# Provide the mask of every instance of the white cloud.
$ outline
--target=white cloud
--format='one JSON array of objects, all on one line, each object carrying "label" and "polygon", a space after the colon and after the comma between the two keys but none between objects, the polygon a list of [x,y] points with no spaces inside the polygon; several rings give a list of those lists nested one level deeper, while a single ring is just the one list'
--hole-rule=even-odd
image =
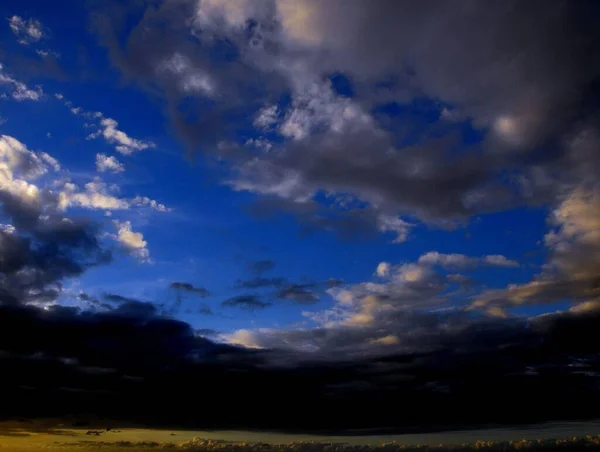
[{"label": "white cloud", "polygon": [[21,101],[26,100],[37,101],[41,99],[43,95],[42,89],[38,86],[36,90],[32,90],[27,87],[27,85],[19,81],[4,73],[4,67],[0,62],[0,85],[5,85],[9,86],[12,90],[11,95],[14,100]]},{"label": "white cloud", "polygon": [[130,155],[137,151],[144,150],[150,148],[155,148],[154,142],[135,139],[130,137],[124,132],[118,129],[118,122],[110,118],[103,118],[100,123],[103,129],[97,133],[89,135],[89,138],[95,138],[101,135],[110,143],[116,145],[115,149],[123,155]]},{"label": "white cloud", "polygon": [[483,261],[489,265],[500,267],[519,267],[519,263],[513,260],[508,259],[502,255],[489,255],[484,257]]},{"label": "white cloud", "polygon": [[4,135],[0,135],[0,164],[5,173],[10,173],[11,177],[14,173],[27,180],[34,179],[44,174],[50,169],[57,171],[61,168],[57,160],[44,152],[38,153],[31,151],[20,141],[10,136]]},{"label": "white cloud", "polygon": [[580,312],[594,308],[600,298],[600,288],[597,283],[598,274],[597,270],[600,266],[600,190],[580,187],[568,194],[550,214],[550,221],[555,227],[544,236],[544,242],[549,252],[549,260],[543,267],[542,271],[529,282],[522,284],[510,284],[505,289],[487,291],[479,295],[471,307],[478,308],[499,305],[541,304],[564,300],[578,303],[572,308],[574,312]]},{"label": "white cloud", "polygon": [[[38,155],[45,163],[55,171],[60,171],[61,168],[59,162],[54,158],[48,154],[44,152],[39,152]],[[50,133],[48,133],[47,137],[51,137]]]},{"label": "white cloud", "polygon": [[25,45],[38,41],[44,37],[41,24],[38,20],[30,19],[25,20],[19,16],[15,15],[8,19],[10,28],[17,38],[19,43]]},{"label": "white cloud", "polygon": [[419,263],[429,265],[440,265],[446,267],[467,267],[479,264],[500,267],[517,267],[519,266],[518,262],[509,259],[502,255],[488,255],[480,258],[478,257],[472,257],[457,253],[449,254],[440,253],[435,251],[424,253],[419,259]]},{"label": "white cloud", "polygon": [[113,184],[109,185],[97,178],[94,181],[86,183],[83,191],[75,184],[71,182],[62,183],[58,196],[58,207],[62,210],[72,207],[76,207],[88,209],[99,209],[108,211],[115,210],[127,210],[133,207],[148,207],[159,212],[169,212],[171,209],[156,201],[144,196],[137,196],[131,199],[121,198],[115,195],[119,191],[119,187]]},{"label": "white cloud", "polygon": [[108,172],[117,173],[125,171],[124,165],[120,162],[113,156],[108,156],[102,153],[98,153],[96,156],[96,167],[97,171],[102,172]]},{"label": "white cloud", "polygon": [[267,152],[273,147],[272,143],[268,140],[262,137],[258,137],[260,138],[251,138],[246,141],[245,145],[247,146],[251,146],[255,148],[260,149],[266,152]]},{"label": "white cloud", "polygon": [[271,195],[275,195],[281,198],[288,199],[301,203],[310,200],[314,194],[313,190],[305,184],[298,172],[286,170],[273,165],[269,162],[262,160],[255,159],[247,162],[238,169],[239,173],[239,177],[234,180],[227,181],[226,184],[230,185],[236,191],[248,191],[256,193]]},{"label": "white cloud", "polygon": [[166,72],[176,75],[179,85],[179,89],[186,93],[190,93],[199,92],[208,96],[213,95],[215,90],[214,82],[209,74],[198,68],[194,67],[186,56],[176,51],[173,56],[158,66],[157,70],[159,73]]},{"label": "white cloud", "polygon": [[110,187],[98,180],[85,184],[85,190],[81,192],[75,184],[69,182],[65,183],[62,190],[59,194],[59,207],[63,210],[73,206],[91,209],[116,210],[127,210],[130,206],[129,201],[117,197],[109,193]]},{"label": "white cloud", "polygon": [[277,8],[277,12],[285,35],[290,39],[300,44],[306,45],[315,46],[323,42],[324,36],[323,30],[317,26],[318,20],[319,5],[314,2],[293,0],[277,0],[276,4]]},{"label": "white cloud", "polygon": [[197,10],[195,19],[200,26],[209,26],[215,23],[215,18],[218,17],[225,20],[230,26],[239,27],[243,26],[248,18],[252,17],[255,10],[256,3],[251,0],[237,0],[233,2],[225,0],[203,0],[199,5]]},{"label": "white cloud", "polygon": [[250,330],[246,329],[242,329],[236,331],[231,334],[222,336],[222,339],[231,344],[235,345],[239,345],[248,348],[253,348],[258,349],[262,348],[260,345],[260,337],[257,336],[257,332]]},{"label": "white cloud", "polygon": [[267,128],[277,123],[278,121],[279,110],[276,104],[270,106],[266,106],[259,110],[254,119],[253,125],[258,128]]},{"label": "white cloud", "polygon": [[144,196],[137,196],[131,200],[131,205],[134,206],[145,207],[149,207],[160,212],[168,212],[172,210],[171,208],[167,207],[163,204]]},{"label": "white cloud", "polygon": [[377,267],[376,270],[376,275],[380,277],[385,277],[389,276],[391,267],[390,263],[386,262],[380,262]]},{"label": "white cloud", "polygon": [[396,234],[396,237],[393,241],[393,243],[401,243],[407,240],[410,229],[413,225],[405,221],[398,217],[387,215],[381,214],[377,216],[378,229],[382,232],[392,232]]},{"label": "white cloud", "polygon": [[46,57],[51,56],[54,58],[58,58],[60,57],[60,53],[57,52],[52,50],[40,49],[36,49],[36,52],[39,56],[43,58],[48,58]]},{"label": "white cloud", "polygon": [[141,233],[132,231],[130,221],[121,222],[115,219],[114,224],[117,229],[116,240],[126,248],[131,255],[143,262],[151,262],[149,251],[147,247],[147,243]]},{"label": "white cloud", "polygon": [[309,79],[308,80],[298,79],[296,89],[290,108],[286,111],[283,121],[279,127],[279,133],[285,137],[295,140],[303,140],[319,129],[324,128],[330,132],[339,134],[350,130],[354,131],[367,127],[372,128],[374,123],[370,115],[366,113],[351,99],[345,97],[337,96],[331,87],[330,83],[315,82]]},{"label": "white cloud", "polygon": [[18,199],[20,203],[31,208],[32,212],[40,209],[42,200],[40,189],[30,181],[36,179],[45,174],[50,170],[55,170],[58,165],[57,161],[46,153],[36,153],[29,150],[25,145],[15,138],[5,135],[0,135],[0,192],[8,194],[13,198]]},{"label": "white cloud", "polygon": [[397,345],[400,343],[400,339],[395,335],[388,335],[386,336],[385,336],[374,339],[369,340],[369,343],[373,344],[384,345]]}]

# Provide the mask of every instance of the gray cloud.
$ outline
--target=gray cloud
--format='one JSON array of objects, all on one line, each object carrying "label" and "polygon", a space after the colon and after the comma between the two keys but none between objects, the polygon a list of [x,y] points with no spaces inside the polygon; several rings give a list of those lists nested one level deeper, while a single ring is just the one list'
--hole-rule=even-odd
[{"label": "gray cloud", "polygon": [[258,295],[248,294],[246,295],[240,295],[232,297],[222,302],[221,305],[224,307],[231,307],[244,309],[252,311],[259,309],[263,309],[271,306],[271,303],[262,301]]},{"label": "gray cloud", "polygon": [[251,279],[238,281],[236,285],[237,288],[250,289],[262,288],[271,287],[279,287],[286,283],[286,279],[281,277],[277,277],[267,278],[258,276]]},{"label": "gray cloud", "polygon": [[123,296],[118,294],[110,293],[104,293],[103,295],[102,293],[102,298],[107,301],[114,303],[137,303],[141,301],[139,300],[134,298]]},{"label": "gray cloud", "polygon": [[259,260],[248,264],[248,268],[250,272],[256,275],[260,275],[271,270],[275,267],[275,262],[269,259],[262,259],[264,260]]},{"label": "gray cloud", "polygon": [[[305,202],[319,192],[350,194],[370,207],[355,214],[337,205],[329,217],[305,211],[299,217],[312,227],[344,230],[350,218],[369,231],[386,231],[392,217],[401,242],[408,228],[399,228],[398,215],[406,215],[442,225],[462,221],[475,214],[554,199],[564,186],[593,175],[589,165],[582,164],[589,152],[575,152],[565,145],[565,140],[593,131],[597,123],[592,114],[600,66],[594,57],[600,42],[588,3],[553,1],[551,6],[511,1],[490,8],[468,0],[451,5],[433,1],[416,4],[407,1],[349,2],[334,1],[316,5],[301,0],[293,7],[307,14],[294,17],[284,0],[259,2],[235,10],[223,5],[186,1],[149,8],[122,47],[117,39],[117,28],[127,13],[123,7],[94,14],[97,31],[113,62],[126,76],[168,99],[167,113],[188,145],[229,161],[234,169],[229,183],[236,189],[277,196],[288,203]],[[414,99],[430,99],[439,111],[437,121],[416,140],[410,140],[409,128],[419,131],[418,117],[402,117],[409,130],[394,130],[371,115],[371,107],[396,101],[400,108],[410,108]],[[284,140],[265,154],[240,145],[227,145],[236,130],[248,129],[250,122]],[[335,71],[344,73],[354,85],[356,96],[350,99],[338,95],[322,78]],[[208,112],[183,112],[176,106],[184,94],[215,101]],[[469,122],[485,139],[467,148],[462,143],[463,123],[448,120],[448,110]],[[209,58],[218,42],[230,57],[217,64]],[[290,94],[292,103],[284,112],[273,108],[281,94]],[[197,17],[189,28],[184,25],[186,17]],[[262,121],[264,111],[278,111]],[[188,38],[190,33],[198,39],[193,45]],[[592,166],[598,168],[600,159],[594,158]]]},{"label": "gray cloud", "polygon": [[206,288],[202,287],[194,286],[193,284],[185,282],[174,282],[169,285],[169,288],[179,291],[186,292],[192,294],[196,294],[203,298],[212,295]]},{"label": "gray cloud", "polygon": [[292,301],[298,303],[307,303],[309,304],[314,303],[319,300],[319,295],[314,291],[315,287],[314,284],[299,284],[295,283],[286,285],[277,290],[275,296],[282,300]]}]

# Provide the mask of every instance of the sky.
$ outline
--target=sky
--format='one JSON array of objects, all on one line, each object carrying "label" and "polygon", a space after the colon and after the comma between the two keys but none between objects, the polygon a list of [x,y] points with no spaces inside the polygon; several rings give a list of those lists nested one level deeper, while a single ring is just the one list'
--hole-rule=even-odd
[{"label": "sky", "polygon": [[[597,367],[600,308],[600,44],[598,3],[586,1],[473,2],[358,0],[158,0],[45,2],[8,0],[0,8],[0,356],[9,370],[0,380],[2,391],[15,399],[2,410],[4,417],[102,412],[106,417],[192,426],[279,429],[406,428],[508,421],[493,408],[458,416],[452,411],[458,400],[531,401],[511,422],[568,417],[558,406],[578,396],[600,399]],[[175,400],[208,399],[221,406],[208,413],[166,415]],[[365,415],[379,401],[407,404],[402,413]],[[261,403],[272,408],[267,415],[254,416],[247,411]],[[298,407],[285,419],[276,415],[282,405]],[[300,407],[327,407],[307,419]],[[596,415],[591,407],[573,414],[582,417]],[[554,409],[541,408],[552,397]]]}]

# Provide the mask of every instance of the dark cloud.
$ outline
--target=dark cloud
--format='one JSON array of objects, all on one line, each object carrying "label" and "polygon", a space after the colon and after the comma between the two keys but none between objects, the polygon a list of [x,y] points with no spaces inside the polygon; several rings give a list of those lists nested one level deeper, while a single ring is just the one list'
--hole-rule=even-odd
[{"label": "dark cloud", "polygon": [[172,282],[169,287],[172,289],[198,295],[203,298],[212,295],[206,288],[192,285],[191,283],[181,282]]},{"label": "dark cloud", "polygon": [[[248,30],[244,30],[229,39],[219,36],[218,27],[198,33],[190,41],[189,18],[196,16],[198,2],[185,0],[176,3],[164,2],[144,8],[143,2],[126,5],[118,2],[104,3],[91,11],[91,29],[97,34],[100,44],[107,48],[112,63],[123,75],[126,80],[138,83],[149,91],[163,98],[166,104],[165,111],[174,129],[190,149],[206,151],[214,150],[221,140],[233,137],[240,123],[251,124],[252,113],[258,109],[266,99],[272,98],[276,86],[281,85],[280,77],[276,73],[266,74],[239,58],[235,41],[246,38]],[[220,53],[226,55],[217,61],[210,57]],[[129,35],[125,42],[120,39],[124,31]],[[201,102],[190,102],[190,99],[208,101],[205,105]],[[133,22],[133,28],[125,28]]]},{"label": "dark cloud", "polygon": [[110,293],[102,293],[102,298],[107,301],[115,303],[137,303],[141,301],[134,298],[123,296],[118,294]]},{"label": "dark cloud", "polygon": [[68,227],[53,227],[44,223],[43,228],[32,230],[34,236],[20,235],[17,229],[13,232],[0,231],[0,248],[2,255],[0,265],[4,277],[0,282],[0,289],[5,303],[13,298],[23,302],[51,302],[60,292],[63,278],[79,276],[90,267],[107,263],[110,259],[110,253],[100,248],[92,229],[84,225],[72,225]]},{"label": "dark cloud", "polygon": [[198,308],[198,313],[210,316],[215,315],[212,309],[208,306],[204,304]]},{"label": "dark cloud", "polygon": [[195,332],[197,335],[204,336],[214,336],[218,334],[219,333],[217,330],[210,328],[202,328],[195,330]]},{"label": "dark cloud", "polygon": [[273,219],[282,214],[289,215],[296,220],[300,227],[300,234],[305,235],[323,231],[333,232],[343,240],[352,240],[373,238],[380,233],[392,233],[394,240],[403,241],[407,235],[411,225],[407,222],[395,220],[387,222],[385,217],[379,219],[377,210],[367,206],[363,207],[349,208],[340,212],[335,205],[325,206],[313,201],[300,203],[271,196],[267,196],[256,199],[246,209],[252,214],[260,218]]},{"label": "dark cloud", "polygon": [[114,306],[107,303],[104,303],[97,298],[91,295],[84,292],[77,293],[77,299],[89,304],[92,308],[99,308],[109,310],[113,310]]},{"label": "dark cloud", "polygon": [[[174,426],[194,428],[255,428],[294,431],[344,432],[356,428],[389,428],[398,432],[427,427],[432,430],[481,425],[485,423],[516,423],[597,416],[600,397],[594,376],[598,371],[599,318],[597,314],[555,314],[534,319],[528,322],[484,317],[457,312],[444,314],[413,314],[408,323],[416,326],[407,338],[415,348],[412,352],[386,351],[383,343],[379,354],[354,357],[339,355],[331,362],[311,358],[311,353],[292,354],[273,348],[253,351],[210,342],[183,322],[129,309],[125,312],[93,313],[58,307],[46,309],[15,305],[0,307],[0,341],[2,417],[49,417],[69,419],[110,419],[116,425]],[[209,413],[195,409],[181,409],[181,399],[202,399],[213,407]],[[410,410],[381,410],[382,404],[411,406]],[[519,407],[518,412],[497,409],[500,403]],[[460,403],[477,406],[476,410],[455,410]],[[283,397],[272,388],[295,388]],[[296,408],[283,418],[279,413],[291,404]],[[337,332],[312,331],[316,337]],[[370,337],[357,330],[355,339]],[[344,346],[351,336],[338,336]],[[264,407],[257,415],[255,406]],[[582,398],[590,402],[581,407]]]},{"label": "dark cloud", "polygon": [[286,278],[278,277],[267,278],[258,276],[251,279],[245,280],[241,280],[236,283],[236,288],[251,289],[271,287],[280,287],[286,283]]},{"label": "dark cloud", "polygon": [[[234,11],[225,6],[187,1],[128,7],[119,4],[92,11],[94,29],[114,64],[126,78],[167,99],[167,115],[188,146],[229,162],[233,170],[229,183],[236,189],[275,196],[311,228],[351,231],[394,231],[404,238],[407,231],[396,222],[399,214],[438,224],[462,222],[473,215],[522,205],[551,202],[567,188],[593,178],[600,161],[591,150],[575,150],[572,141],[596,131],[600,65],[595,57],[600,47],[600,35],[592,18],[598,14],[593,2],[504,2],[491,8],[466,0],[451,5],[433,0],[418,3],[388,0],[369,2],[335,0],[317,5],[300,1],[296,8],[311,10],[304,21],[293,20],[283,2],[259,2]],[[277,152],[262,153],[234,143],[236,132],[251,130],[252,121],[265,105],[278,107],[275,123],[257,122],[256,133],[271,133]],[[359,209],[343,208],[344,200],[306,208],[322,193],[355,197],[368,207]],[[353,85],[354,97],[340,96],[323,81],[332,73],[341,74]],[[378,112],[391,113],[387,123]],[[285,105],[276,106],[282,97],[290,99]]]},{"label": "dark cloud", "polygon": [[259,260],[248,264],[249,271],[253,273],[258,276],[273,269],[275,266],[275,262],[269,259],[265,259],[263,260]]},{"label": "dark cloud", "polygon": [[244,309],[252,311],[259,309],[263,309],[271,306],[271,303],[263,301],[261,299],[258,295],[246,294],[232,297],[222,302],[222,306],[227,307],[232,307]]},{"label": "dark cloud", "polygon": [[312,284],[289,284],[280,288],[276,293],[277,298],[284,300],[292,301],[298,303],[307,303],[309,304],[314,303],[319,300],[319,295],[314,290],[316,285]]}]

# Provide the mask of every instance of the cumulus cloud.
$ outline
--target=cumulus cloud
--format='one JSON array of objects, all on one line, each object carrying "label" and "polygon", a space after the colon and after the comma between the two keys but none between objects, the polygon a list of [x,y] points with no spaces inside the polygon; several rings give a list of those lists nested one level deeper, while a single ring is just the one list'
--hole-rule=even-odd
[{"label": "cumulus cloud", "polygon": [[385,277],[389,276],[391,265],[387,262],[383,262],[379,263],[376,269],[376,272],[377,276],[381,277]]},{"label": "cumulus cloud", "polygon": [[[474,282],[466,275],[447,272],[455,267],[467,272],[476,269],[478,265],[489,265],[501,267],[512,267],[516,265],[503,256],[494,255],[475,257],[458,254],[447,254],[431,251],[420,256],[416,261],[393,265],[388,262],[379,262],[374,273],[376,280],[327,288],[326,292],[333,302],[329,307],[318,311],[304,311],[302,315],[314,324],[310,327],[286,329],[252,330],[250,342],[256,346],[285,348],[295,352],[308,351],[315,357],[337,356],[346,357],[362,354],[374,354],[415,350],[423,344],[414,342],[415,336],[423,340],[425,318],[437,316],[436,311],[447,310],[449,317],[467,321],[461,317],[463,308],[458,308],[454,303],[456,295],[467,301]],[[285,284],[276,291],[276,297],[302,303],[315,303],[320,297],[316,284]],[[281,347],[274,344],[286,344]],[[494,314],[490,310],[487,315]]]},{"label": "cumulus cloud", "polygon": [[89,135],[89,138],[94,139],[101,135],[108,143],[115,145],[115,150],[124,155],[129,156],[136,152],[150,148],[155,148],[156,146],[153,142],[135,139],[131,137],[123,131],[118,129],[118,122],[111,118],[104,118],[99,122],[102,128],[97,132]]},{"label": "cumulus cloud", "polygon": [[[394,231],[398,243],[408,239],[405,216],[436,225],[456,226],[474,215],[521,205],[552,201],[562,189],[598,167],[598,159],[586,151],[575,152],[566,142],[598,127],[590,101],[600,69],[594,60],[600,41],[586,4],[557,1],[544,10],[512,1],[490,9],[461,1],[457,7],[433,2],[379,1],[376,5],[334,0],[320,5],[308,0],[296,2],[282,1],[226,5],[222,2],[183,2],[174,9],[161,4],[137,23],[123,47],[111,13],[104,11],[95,15],[96,30],[117,68],[152,92],[160,91],[168,105],[166,112],[187,146],[229,161],[233,170],[227,183],[234,188],[295,203],[321,202],[319,193],[350,194],[369,208],[362,213],[374,216],[369,221],[375,231]],[[183,113],[179,107],[189,93],[185,87],[190,74],[202,74],[201,80],[212,80],[220,104],[208,111],[202,102]],[[258,135],[268,134],[272,145],[268,153],[245,152],[233,145],[226,149],[216,144],[235,140],[236,133],[254,126]],[[208,56],[220,38],[231,44],[236,56],[215,67]],[[403,111],[425,102],[436,119],[426,126]],[[354,88],[351,96],[340,94],[328,78],[333,73],[341,73]],[[462,143],[464,126],[483,137],[470,147]],[[331,217],[345,218],[348,212],[341,208],[328,210]],[[345,223],[329,220],[323,227],[336,230]],[[400,111],[401,122],[386,114],[386,109]],[[315,219],[305,214],[300,218],[317,228]],[[189,45],[189,32],[198,38],[198,46]],[[556,151],[541,152],[549,146]]]},{"label": "cumulus cloud", "polygon": [[44,36],[44,34],[41,23],[37,20],[31,18],[26,20],[16,14],[8,19],[9,26],[20,44],[27,45],[41,40]]},{"label": "cumulus cloud", "polygon": [[488,265],[498,267],[517,267],[519,266],[518,262],[509,259],[502,255],[488,255],[480,258],[472,257],[461,254],[445,254],[433,251],[423,254],[419,259],[419,263],[430,265],[439,265],[450,268],[455,267],[468,267],[478,265]]},{"label": "cumulus cloud", "polygon": [[142,262],[151,262],[150,253],[147,247],[147,243],[144,239],[143,234],[132,230],[131,221],[122,221],[115,220],[114,225],[117,230],[115,238],[130,254],[138,259]]},{"label": "cumulus cloud", "polygon": [[582,186],[567,194],[554,210],[550,214],[549,220],[552,228],[543,239],[549,253],[549,258],[542,270],[532,281],[524,284],[512,284],[504,289],[485,292],[479,296],[472,306],[478,308],[493,306],[551,303],[558,301],[568,301],[582,303],[573,309],[588,310],[595,306],[600,294],[600,279],[597,272],[600,261],[598,257],[600,252],[600,196],[597,187],[586,187]]},{"label": "cumulus cloud", "polygon": [[127,200],[119,198],[111,193],[117,190],[115,186],[110,186],[100,180],[96,180],[85,184],[83,192],[74,183],[66,182],[59,194],[59,207],[64,210],[72,206],[93,209],[116,210],[124,210],[128,209],[130,205]]},{"label": "cumulus cloud", "polygon": [[28,88],[26,84],[17,80],[5,73],[3,65],[0,62],[0,85],[8,86],[12,98],[17,101],[22,101],[26,100],[35,101],[39,101],[43,95],[42,87],[37,86],[35,90]]},{"label": "cumulus cloud", "polygon": [[156,201],[145,196],[139,196],[134,197],[130,202],[132,206],[144,207],[148,207],[159,212],[170,212],[172,209],[168,207],[163,204]]},{"label": "cumulus cloud", "polygon": [[26,145],[13,137],[2,135],[0,139],[0,199],[3,216],[11,222],[2,228],[3,278],[0,282],[1,303],[53,303],[62,292],[62,279],[80,275],[90,267],[108,262],[111,254],[100,247],[97,237],[97,226],[86,220],[64,216],[59,207],[58,197],[46,187],[36,185],[43,176],[60,170],[59,162],[47,153],[30,151]]},{"label": "cumulus cloud", "polygon": [[67,182],[63,183],[58,195],[58,206],[63,210],[72,207],[76,207],[90,209],[101,209],[109,211],[116,210],[127,210],[133,207],[148,207],[159,212],[169,212],[171,209],[160,203],[147,197],[137,196],[131,199],[122,198],[118,196],[119,188],[116,184],[108,184],[97,178],[96,178],[91,182],[86,183],[82,191],[79,186],[71,182]]},{"label": "cumulus cloud", "polygon": [[124,165],[120,162],[113,156],[108,156],[102,153],[98,153],[96,156],[96,168],[98,172],[109,172],[116,173],[123,172],[125,169]]}]

